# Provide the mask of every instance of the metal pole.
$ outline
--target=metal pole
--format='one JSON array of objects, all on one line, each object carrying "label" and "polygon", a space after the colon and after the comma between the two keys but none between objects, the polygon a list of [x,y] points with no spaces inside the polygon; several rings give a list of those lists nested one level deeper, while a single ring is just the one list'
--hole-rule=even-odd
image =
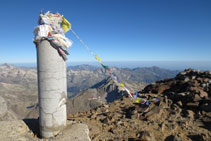
[{"label": "metal pole", "polygon": [[62,57],[61,57],[56,49],[51,46],[51,45],[48,40],[44,40],[39,43],[39,44],[37,48],[37,62],[38,84],[39,106],[39,119],[40,133],[41,137],[48,138],[57,135],[66,125],[67,116],[66,109],[67,90],[66,73],[66,64]]}]

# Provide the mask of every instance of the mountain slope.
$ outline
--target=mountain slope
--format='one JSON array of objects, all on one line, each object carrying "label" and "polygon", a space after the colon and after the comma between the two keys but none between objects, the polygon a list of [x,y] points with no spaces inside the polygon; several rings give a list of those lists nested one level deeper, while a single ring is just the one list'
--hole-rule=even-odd
[{"label": "mountain slope", "polygon": [[[105,71],[103,68],[97,68],[93,66],[85,65],[80,65],[78,66],[74,66],[68,67],[67,72],[67,78],[68,94],[70,97],[74,96],[80,92],[87,89],[106,78],[109,76]],[[149,83],[166,78],[170,78],[174,77],[177,73],[177,71],[173,71],[159,68],[158,67],[144,68],[137,68],[133,69],[123,68],[116,68],[114,67],[110,69],[121,78],[123,81],[128,82],[134,82],[141,83],[139,82]],[[35,68],[22,68],[7,64],[4,64],[0,66],[0,82],[8,83],[13,84],[20,84],[25,86],[23,87],[36,87],[37,83],[37,72]]]},{"label": "mountain slope", "polygon": [[[122,96],[126,94],[125,92],[121,91],[117,85],[115,84],[111,78],[108,78],[96,84],[92,87],[82,92],[73,98],[69,99],[67,103],[67,108],[69,113],[74,113],[78,112],[87,111],[100,105],[104,104],[108,102],[112,102],[117,99],[121,98]],[[142,83],[134,83],[129,85],[133,85],[134,90],[135,88],[140,90],[146,85]],[[126,84],[127,87],[129,84]]]},{"label": "mountain slope", "polygon": [[102,105],[87,112],[82,112],[75,114],[69,114],[68,117],[69,121],[83,122],[87,124],[90,130],[90,136],[92,140],[132,140],[154,141],[159,140],[172,141],[209,141],[211,137],[211,72],[208,71],[202,72],[196,70],[188,69],[183,72],[180,72],[175,78],[162,80],[147,86],[139,96],[145,99],[149,99],[155,97],[160,99],[160,101],[156,103],[151,103],[149,107],[145,104],[137,103],[128,96],[123,97],[110,103]]},{"label": "mountain slope", "polygon": [[[37,72],[35,68],[27,68],[17,67],[12,65],[6,64],[0,65],[0,94],[5,100],[8,106],[8,111],[14,115],[15,115],[17,119],[21,119],[27,117],[37,117],[38,115],[37,109],[33,109],[33,111],[27,109],[26,107],[36,104],[38,102],[37,81]],[[84,65],[78,66],[71,68],[67,69],[67,77],[68,93],[70,97],[76,95],[81,92],[77,98],[74,99],[75,103],[80,100],[75,99],[84,99],[84,104],[74,104],[76,108],[76,105],[80,105],[78,110],[75,109],[75,112],[84,109],[89,109],[94,107],[100,104],[113,101],[116,97],[117,90],[113,84],[107,84],[107,80],[102,81],[110,76],[101,68],[96,68],[91,66]],[[156,68],[158,69],[143,68],[145,73],[141,74],[141,68],[133,70],[129,69],[111,68],[114,73],[118,74],[127,87],[134,91],[138,91],[142,89],[146,84],[141,81],[143,76],[149,77],[145,74],[147,74],[147,70],[150,70],[150,74],[156,70],[156,74],[155,72],[154,75],[159,75],[158,72],[164,69]],[[88,98],[93,98],[88,94],[81,94],[84,93],[92,93],[96,95],[95,98],[100,94],[101,98],[96,100],[93,99],[88,102],[84,95],[89,96]],[[82,92],[90,88],[94,90],[89,90],[86,92]],[[96,87],[98,84],[100,88]],[[105,83],[103,84],[99,83]]]},{"label": "mountain slope", "polygon": [[[158,80],[161,80],[165,78],[170,78],[175,77],[178,72],[179,71],[173,71],[159,68],[159,67],[139,68],[132,69],[126,68],[118,68],[114,67],[110,69],[112,70],[111,71],[116,74],[124,81],[130,83],[135,83],[133,82],[140,83],[150,83],[154,82]],[[68,78],[67,86],[68,84],[68,90],[70,94],[70,96],[73,96],[81,91],[85,90],[106,78],[109,77],[109,74],[105,72],[104,68],[90,69],[90,65],[88,69],[78,69],[74,68],[74,69],[69,68],[67,72]]]}]

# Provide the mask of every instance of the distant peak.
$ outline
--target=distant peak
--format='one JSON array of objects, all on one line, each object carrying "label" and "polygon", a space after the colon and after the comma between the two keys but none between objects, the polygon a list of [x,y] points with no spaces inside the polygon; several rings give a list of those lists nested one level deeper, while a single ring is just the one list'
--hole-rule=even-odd
[{"label": "distant peak", "polygon": [[8,63],[4,63],[4,64],[1,65],[3,66],[9,66],[9,64]]},{"label": "distant peak", "polygon": [[5,68],[10,69],[15,68],[15,66],[7,63],[5,63],[0,66],[2,69],[2,67]]}]

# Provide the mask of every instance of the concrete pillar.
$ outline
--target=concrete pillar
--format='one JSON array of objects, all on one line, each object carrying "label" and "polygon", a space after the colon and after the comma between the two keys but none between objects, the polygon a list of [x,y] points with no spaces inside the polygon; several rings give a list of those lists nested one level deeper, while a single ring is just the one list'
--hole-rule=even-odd
[{"label": "concrete pillar", "polygon": [[39,104],[39,119],[40,133],[41,137],[48,138],[57,135],[66,125],[67,116],[66,109],[67,90],[66,73],[66,63],[63,59],[59,54],[55,48],[53,48],[47,40],[44,40],[38,45],[37,50],[37,64],[38,82]]}]

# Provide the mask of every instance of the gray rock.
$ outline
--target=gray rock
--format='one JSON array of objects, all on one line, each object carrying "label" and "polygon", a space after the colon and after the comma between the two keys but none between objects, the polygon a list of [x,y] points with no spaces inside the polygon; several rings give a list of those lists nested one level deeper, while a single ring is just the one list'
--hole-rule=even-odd
[{"label": "gray rock", "polygon": [[[39,141],[40,139],[36,137],[33,133],[29,128],[32,125],[28,125],[21,120],[18,120],[14,121],[0,121],[0,140],[3,141]],[[74,124],[72,122],[68,121],[68,124],[66,128],[55,137],[50,138],[48,139],[44,139],[44,141],[91,141],[90,137],[89,136],[89,130],[87,125],[85,124],[80,123]],[[40,140],[43,141],[43,139]]]},{"label": "gray rock", "polygon": [[190,80],[187,76],[184,80],[184,82],[188,82]]},{"label": "gray rock", "polygon": [[191,118],[191,119],[195,119],[194,118],[195,113],[191,110],[187,110],[187,116]]},{"label": "gray rock", "polygon": [[34,138],[34,136],[32,132],[31,133],[29,129],[23,121],[19,120],[16,121],[0,121],[0,140],[3,141],[26,141],[28,140],[32,141],[36,141],[34,140],[38,141],[38,138]]},{"label": "gray rock", "polygon": [[140,136],[140,140],[147,141],[155,141],[155,138],[152,132],[148,131],[141,131]]},{"label": "gray rock", "polygon": [[87,125],[82,123],[78,123],[76,124],[71,125],[73,126],[68,126],[61,134],[61,135],[53,139],[54,140],[69,141],[91,141],[90,137],[89,136],[89,130]]},{"label": "gray rock", "polygon": [[183,141],[183,139],[178,135],[172,135],[168,136],[165,140],[166,141]]},{"label": "gray rock", "polygon": [[192,79],[196,79],[196,76],[192,76]]},{"label": "gray rock", "polygon": [[186,75],[188,73],[184,72],[180,72],[181,75]]},{"label": "gray rock", "polygon": [[204,88],[208,85],[205,83],[203,83],[202,86]]},{"label": "gray rock", "polygon": [[175,134],[174,139],[173,141],[181,141],[184,140],[180,137],[176,135]]},{"label": "gray rock", "polygon": [[4,115],[5,117],[6,112],[7,114],[8,109],[7,108],[7,104],[5,100],[3,100],[5,99],[0,96],[0,120]]}]

